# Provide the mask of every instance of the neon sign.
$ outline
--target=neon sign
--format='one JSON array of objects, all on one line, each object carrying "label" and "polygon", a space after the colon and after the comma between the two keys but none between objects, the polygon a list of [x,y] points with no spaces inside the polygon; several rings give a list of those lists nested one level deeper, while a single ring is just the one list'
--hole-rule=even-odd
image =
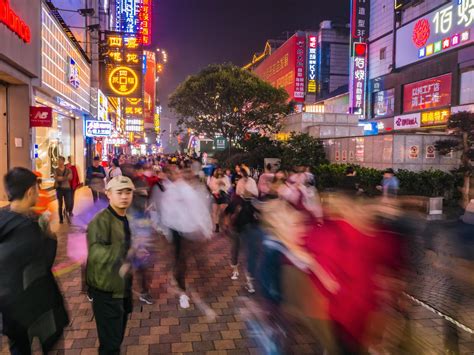
[{"label": "neon sign", "polygon": [[0,0],[0,23],[4,24],[21,39],[26,43],[31,43],[31,32],[29,26],[15,13],[13,9],[10,8],[10,4],[9,0]]},{"label": "neon sign", "polygon": [[119,66],[111,71],[109,75],[109,86],[117,95],[122,96],[127,96],[135,92],[138,88],[139,80],[137,73],[132,69],[128,67],[123,66]]},{"label": "neon sign", "polygon": [[71,57],[69,57],[68,66],[68,81],[69,83],[73,88],[78,89],[80,85],[79,74],[79,69],[77,64],[75,60]]},{"label": "neon sign", "polygon": [[139,29],[139,23],[138,16],[139,12],[140,0],[116,0],[116,30],[118,31],[132,33],[137,33]]},{"label": "neon sign", "polygon": [[142,2],[139,17],[140,24],[139,33],[141,38],[142,44],[146,46],[151,44],[151,28],[152,24],[151,20],[152,14],[152,0],[142,0]]},{"label": "neon sign", "polygon": [[474,20],[474,0],[452,0],[449,4],[439,9],[434,11],[423,17],[404,26],[397,30],[396,37],[397,48],[396,53],[396,67],[398,68],[427,58],[473,42]]},{"label": "neon sign", "polygon": [[364,115],[366,87],[367,71],[367,43],[354,43],[354,54],[351,58],[350,89],[350,112],[353,114]]},{"label": "neon sign", "polygon": [[307,92],[310,93],[316,93],[317,91],[316,75],[317,55],[317,37],[312,35],[308,37],[308,72],[307,77],[308,75]]}]

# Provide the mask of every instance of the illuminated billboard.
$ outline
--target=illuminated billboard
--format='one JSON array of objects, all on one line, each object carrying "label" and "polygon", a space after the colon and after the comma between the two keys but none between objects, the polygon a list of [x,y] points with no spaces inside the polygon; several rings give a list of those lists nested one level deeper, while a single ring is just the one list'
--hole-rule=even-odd
[{"label": "illuminated billboard", "polygon": [[474,1],[470,0],[451,0],[448,4],[435,10],[430,13],[403,26],[396,31],[396,57],[395,64],[397,68],[405,66],[446,52],[474,42]]},{"label": "illuminated billboard", "polygon": [[106,96],[113,97],[142,98],[142,76],[143,56],[140,43],[135,35],[124,34],[115,32],[106,32],[106,42],[102,49],[100,66],[101,64],[101,90]]},{"label": "illuminated billboard", "polygon": [[276,50],[259,65],[255,68],[254,72],[257,76],[266,81],[275,87],[281,87],[285,89],[289,96],[289,100],[299,101],[300,102],[304,101],[305,91],[305,68],[306,56],[305,57],[306,37],[296,34]]}]

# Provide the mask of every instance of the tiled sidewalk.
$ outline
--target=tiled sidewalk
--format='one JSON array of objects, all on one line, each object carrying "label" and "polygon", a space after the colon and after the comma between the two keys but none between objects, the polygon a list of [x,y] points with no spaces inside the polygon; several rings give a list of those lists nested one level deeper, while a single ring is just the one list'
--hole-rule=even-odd
[{"label": "tiled sidewalk", "polygon": [[[230,244],[226,237],[217,237],[200,251],[207,261],[198,274],[193,261],[189,267],[189,280],[191,289],[195,290],[202,301],[197,305],[193,301],[190,309],[184,310],[179,309],[177,296],[169,281],[171,266],[172,247],[164,238],[156,236],[155,263],[153,269],[152,294],[156,301],[154,305],[142,305],[137,299],[129,321],[123,346],[123,354],[156,354],[179,353],[208,354],[261,354],[262,351],[252,337],[240,311],[248,295],[244,288],[243,280],[231,281],[229,264]],[[88,190],[84,188],[77,197],[76,216],[72,227],[53,225],[59,233],[59,250],[57,270],[59,283],[65,297],[72,321],[65,333],[65,339],[56,352],[68,354],[96,354],[98,345],[96,328],[90,304],[81,290],[81,274],[78,262],[72,258],[81,256],[84,243],[84,233],[87,222],[95,213]],[[413,305],[410,309],[413,331],[418,345],[417,354],[443,354],[443,322],[441,318],[417,305]],[[295,327],[292,331],[288,354],[321,354],[320,348],[302,329]],[[461,332],[461,353],[466,354],[474,354],[474,337],[467,333]],[[474,319],[474,306],[463,311],[464,318]],[[205,316],[206,306],[216,313],[215,319]],[[7,354],[6,338],[4,338],[0,354]],[[395,336],[396,329],[392,329],[386,336]]]}]

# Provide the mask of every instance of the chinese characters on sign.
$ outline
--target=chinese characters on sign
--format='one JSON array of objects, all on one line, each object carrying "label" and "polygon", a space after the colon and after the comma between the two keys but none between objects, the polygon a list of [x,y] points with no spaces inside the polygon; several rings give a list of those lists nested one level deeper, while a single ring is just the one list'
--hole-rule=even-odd
[{"label": "chinese characters on sign", "polygon": [[404,102],[403,104],[404,112],[410,112],[439,107],[447,106],[451,104],[451,74],[446,74],[441,76],[432,78],[409,84],[404,85]]},{"label": "chinese characters on sign", "polygon": [[125,122],[125,131],[128,132],[142,132],[144,128],[143,125],[143,119],[126,119]]},{"label": "chinese characters on sign", "polygon": [[450,115],[450,110],[448,109],[444,109],[442,110],[438,110],[423,112],[421,114],[421,126],[424,127],[435,126],[446,125],[447,122]]},{"label": "chinese characters on sign", "polygon": [[352,38],[357,39],[367,39],[369,34],[370,8],[370,0],[352,0],[351,7],[352,12],[351,27]]},{"label": "chinese characters on sign", "polygon": [[366,78],[367,68],[367,43],[354,43],[354,54],[351,58],[350,87],[350,113],[360,115],[364,115],[365,109]]},{"label": "chinese characters on sign", "polygon": [[421,114],[419,113],[415,113],[413,114],[397,116],[394,117],[394,128],[395,130],[408,129],[415,129],[420,127],[420,120]]},{"label": "chinese characters on sign", "polygon": [[412,63],[458,47],[473,42],[474,12],[474,0],[451,0],[448,4],[441,8],[433,11],[427,15],[402,27],[397,30],[396,37],[397,48],[396,53],[396,68],[401,67]]},{"label": "chinese characters on sign", "polygon": [[126,34],[122,34],[114,32],[107,32],[105,37],[106,41],[106,45],[102,48],[101,57],[101,90],[108,96],[115,97],[142,98],[142,74],[143,56],[140,43],[135,35]]},{"label": "chinese characters on sign", "polygon": [[140,11],[140,0],[115,0],[116,8],[116,30],[122,32],[137,33],[139,29],[139,22],[138,15]]},{"label": "chinese characters on sign", "polygon": [[295,79],[294,98],[298,101],[303,101],[305,94],[305,60],[306,62],[305,52],[306,42],[304,37],[296,37],[296,63],[295,68],[296,72],[295,75]]},{"label": "chinese characters on sign", "polygon": [[142,0],[141,8],[139,12],[139,21],[140,25],[139,32],[142,44],[146,46],[151,44],[151,32],[152,26],[151,22],[152,10],[152,0]]},{"label": "chinese characters on sign", "polygon": [[390,116],[394,115],[395,93],[395,89],[390,89],[388,90],[380,91],[373,93],[373,113],[375,118]]},{"label": "chinese characters on sign", "polygon": [[109,121],[95,121],[87,120],[86,123],[86,136],[89,137],[107,137],[111,135],[112,133],[112,123]]},{"label": "chinese characters on sign", "polygon": [[307,93],[316,93],[317,91],[316,73],[317,59],[317,37],[311,34],[308,38],[308,66],[307,70],[308,72],[307,77],[308,75],[307,81],[308,79],[307,86]]}]

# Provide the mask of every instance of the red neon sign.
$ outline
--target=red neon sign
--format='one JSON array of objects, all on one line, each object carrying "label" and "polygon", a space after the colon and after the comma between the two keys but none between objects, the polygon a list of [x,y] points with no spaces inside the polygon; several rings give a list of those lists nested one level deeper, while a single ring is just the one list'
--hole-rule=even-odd
[{"label": "red neon sign", "polygon": [[31,39],[31,32],[29,27],[10,7],[9,0],[0,0],[0,23],[4,24],[13,32],[26,43],[30,43]]},{"label": "red neon sign", "polygon": [[152,14],[152,0],[142,0],[141,8],[139,14],[140,28],[139,32],[141,37],[142,44],[146,46],[151,44],[151,37],[152,27],[151,29],[152,24],[151,20]]}]

